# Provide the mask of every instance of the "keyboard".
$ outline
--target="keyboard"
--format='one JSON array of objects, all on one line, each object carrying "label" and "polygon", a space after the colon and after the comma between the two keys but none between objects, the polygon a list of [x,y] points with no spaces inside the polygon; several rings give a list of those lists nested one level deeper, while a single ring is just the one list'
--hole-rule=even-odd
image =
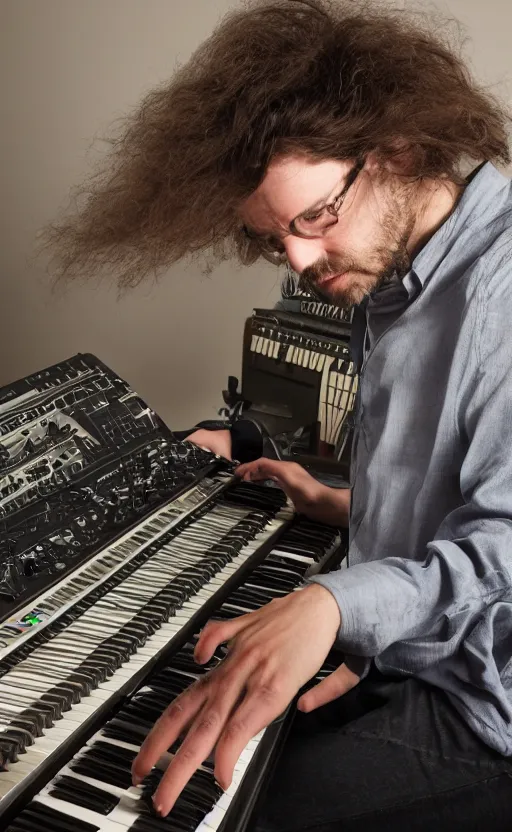
[{"label": "keyboard", "polygon": [[[10,770],[0,772],[0,810],[45,769],[46,760],[78,735],[81,729],[88,730],[94,718],[132,691],[165,649],[172,648],[174,637],[183,639],[194,626],[197,616],[204,618],[208,610],[208,602],[233,579],[239,580],[244,566],[293,515],[281,490],[239,482],[226,488],[167,530],[149,520],[143,534],[134,532],[141,548],[118,568],[108,572],[90,592],[55,615],[28,640],[10,651],[0,662],[0,745],[1,763]],[[147,525],[157,526],[157,534],[147,540]],[[115,544],[125,551],[126,540]]]},{"label": "keyboard", "polygon": [[[181,442],[126,382],[94,356],[81,354],[0,389],[0,829],[41,830],[161,829],[161,820],[151,815],[151,797],[160,773],[157,769],[138,791],[126,781],[126,765],[136,752],[157,709],[203,671],[192,663],[193,638],[211,616],[236,616],[298,587],[307,574],[334,562],[344,550],[337,531],[295,516],[283,492],[273,484],[242,483],[233,476],[233,464],[187,442]],[[240,759],[233,787],[220,795],[207,762],[194,779],[169,829],[228,829],[259,789],[254,787],[271,761],[276,737],[282,732],[280,721],[252,740]]]},{"label": "keyboard", "polygon": [[[283,717],[251,740],[238,760],[230,787],[224,793],[213,779],[213,760],[207,760],[189,782],[167,820],[160,819],[153,813],[151,799],[166,766],[179,744],[172,747],[138,788],[131,785],[131,765],[146,735],[164,708],[181,692],[224,657],[221,646],[207,666],[197,666],[193,661],[194,637],[183,645],[163,668],[148,677],[139,688],[57,773],[8,827],[9,832],[32,829],[40,831],[69,829],[78,832],[121,832],[125,830],[144,832],[166,828],[211,832],[245,828],[257,799],[264,777],[269,772],[280,734],[285,730],[286,721]],[[264,557],[212,613],[213,618],[226,619],[251,611],[275,598],[297,589],[307,574],[322,568],[339,548],[339,537],[335,530],[296,517]],[[201,603],[201,594],[194,599]]]}]

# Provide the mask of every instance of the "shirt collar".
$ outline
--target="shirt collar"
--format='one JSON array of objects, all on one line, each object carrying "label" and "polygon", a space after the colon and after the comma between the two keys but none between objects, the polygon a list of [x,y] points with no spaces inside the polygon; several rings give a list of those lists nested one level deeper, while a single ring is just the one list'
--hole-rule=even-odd
[{"label": "shirt collar", "polygon": [[467,229],[477,220],[480,226],[485,215],[492,216],[499,214],[499,202],[496,198],[497,194],[509,186],[510,180],[498,171],[492,163],[484,163],[471,176],[457,205],[452,213],[413,260],[410,270],[402,281],[410,299],[416,297],[444,258],[463,229]]}]

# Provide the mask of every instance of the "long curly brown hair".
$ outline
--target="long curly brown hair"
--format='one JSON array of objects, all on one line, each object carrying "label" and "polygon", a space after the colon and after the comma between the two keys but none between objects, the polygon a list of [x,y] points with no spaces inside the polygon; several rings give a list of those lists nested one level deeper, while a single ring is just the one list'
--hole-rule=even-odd
[{"label": "long curly brown hair", "polygon": [[125,124],[101,170],[80,189],[83,205],[49,228],[46,239],[58,257],[61,275],[114,273],[120,288],[131,287],[186,255],[208,250],[219,260],[235,253],[245,263],[258,256],[238,231],[237,210],[242,202],[261,182],[271,160],[279,154],[302,152],[318,159],[347,159],[378,151],[384,158],[396,152],[397,138],[413,152],[415,176],[458,180],[463,162],[487,160],[506,163],[510,160],[507,136],[508,114],[500,102],[473,81],[448,28],[436,30],[436,22],[423,16],[348,0],[258,0],[228,15],[170,82],[149,93]]}]

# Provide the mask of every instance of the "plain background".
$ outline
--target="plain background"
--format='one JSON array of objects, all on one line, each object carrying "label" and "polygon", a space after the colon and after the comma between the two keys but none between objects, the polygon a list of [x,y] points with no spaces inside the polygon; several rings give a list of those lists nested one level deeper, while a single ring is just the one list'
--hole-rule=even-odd
[{"label": "plain background", "polygon": [[[175,430],[193,425],[198,419],[215,417],[228,374],[240,371],[243,324],[254,306],[270,307],[278,295],[279,270],[263,263],[246,270],[228,262],[206,278],[198,265],[176,265],[155,284],[149,283],[119,300],[113,287],[73,285],[65,294],[52,294],[44,264],[33,259],[36,232],[67,204],[69,189],[83,178],[101,149],[101,139],[115,120],[132,109],[149,88],[167,79],[209,33],[227,10],[241,4],[235,0],[0,0],[1,219],[0,230],[1,321],[0,326],[0,385],[84,350],[93,352],[125,378]],[[500,95],[510,98],[512,9],[511,0],[448,0],[436,6],[462,21],[470,40],[466,51],[475,73],[485,84],[498,84]]]}]

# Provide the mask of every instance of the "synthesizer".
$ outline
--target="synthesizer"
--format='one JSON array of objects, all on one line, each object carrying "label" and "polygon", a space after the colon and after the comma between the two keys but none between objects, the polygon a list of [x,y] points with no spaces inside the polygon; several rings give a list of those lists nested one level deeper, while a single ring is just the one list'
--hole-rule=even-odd
[{"label": "synthesizer", "polygon": [[161,828],[240,829],[269,766],[281,727],[272,726],[251,742],[240,759],[234,783],[227,793],[219,794],[208,761],[191,784],[170,825],[151,815],[151,796],[162,770],[156,769],[138,791],[126,781],[126,768],[159,709],[203,671],[191,662],[193,638],[210,617],[238,615],[298,588],[310,572],[338,563],[345,549],[338,531],[295,516],[282,491],[271,484],[242,483],[234,478],[231,464],[176,437],[124,381],[92,355],[80,355],[0,390],[0,517],[2,523],[0,593],[0,829],[24,830],[155,829]]}]

